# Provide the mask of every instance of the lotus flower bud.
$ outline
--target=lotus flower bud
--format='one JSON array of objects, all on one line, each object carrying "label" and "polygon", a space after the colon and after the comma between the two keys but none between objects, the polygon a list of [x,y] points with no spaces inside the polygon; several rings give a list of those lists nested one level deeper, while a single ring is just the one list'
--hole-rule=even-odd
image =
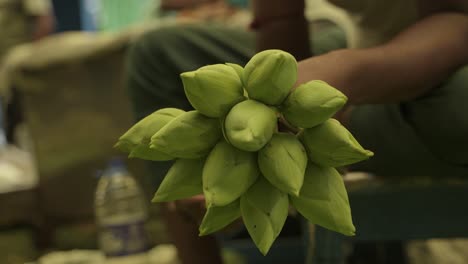
[{"label": "lotus flower bud", "polygon": [[119,138],[118,142],[114,146],[122,151],[130,153],[129,157],[141,158],[141,159],[161,161],[173,159],[174,158],[165,153],[155,150],[149,148],[151,137],[169,122],[173,120],[176,117],[186,112],[175,108],[164,108],[156,111],[141,120],[133,126],[123,135]]},{"label": "lotus flower bud", "polygon": [[352,222],[351,212],[347,193],[341,176],[334,168],[328,167],[321,167],[309,162],[305,175],[303,185],[299,197],[290,197],[293,205],[297,210],[301,214],[312,223],[349,236],[355,235],[355,228]]},{"label": "lotus flower bud", "polygon": [[[233,68],[237,73],[243,85],[243,76],[244,68],[241,66],[237,64],[231,63],[227,63],[225,64]],[[246,90],[244,88],[243,90],[243,94],[245,98],[248,98],[248,94]]]},{"label": "lotus flower bud", "polygon": [[206,156],[217,142],[221,136],[221,130],[218,118],[216,119],[207,117],[201,114],[197,111],[190,111],[180,115],[171,121],[159,131],[152,136],[150,148],[166,153],[174,157],[191,159],[200,158]]},{"label": "lotus flower bud", "polygon": [[346,128],[340,124],[336,119],[330,119],[320,125],[312,128],[305,129],[301,137],[301,139],[304,144],[310,160],[320,165],[330,167],[339,167],[365,160],[374,155],[372,152],[363,148]]},{"label": "lotus flower bud", "polygon": [[234,106],[228,114],[224,122],[225,127],[224,127],[226,136],[229,142],[237,148],[247,151],[256,151],[262,148],[271,138],[277,127],[277,121],[276,112],[271,108],[259,102],[252,100],[246,100]]},{"label": "lotus flower bud", "polygon": [[242,83],[243,74],[243,70],[244,71],[243,67],[237,64],[233,63],[224,63],[228,66],[229,66],[234,69],[239,77]]},{"label": "lotus flower bud", "polygon": [[204,164],[204,159],[177,159],[166,174],[153,199],[152,202],[161,202],[170,201],[188,198],[203,193],[202,184],[202,172]]},{"label": "lotus flower bud", "polygon": [[215,64],[202,67],[195,71],[187,72],[181,74],[182,81],[184,86],[185,93],[192,106],[202,114],[214,118],[220,117],[224,115],[230,110],[232,106],[245,99],[243,95],[243,89],[241,81],[236,71],[230,66],[222,64]]},{"label": "lotus flower bud", "polygon": [[241,197],[240,205],[242,217],[247,230],[257,247],[263,255],[267,254],[271,246],[281,231],[287,218],[288,212],[289,202],[287,194],[280,191],[272,185],[263,177],[259,177],[258,181]]},{"label": "lotus flower bud", "polygon": [[297,63],[294,57],[289,53],[279,50],[266,50],[254,55],[244,68],[243,83],[248,93],[250,99],[254,99],[270,105],[278,105],[282,103],[297,80]]},{"label": "lotus flower bud", "polygon": [[142,144],[135,146],[128,156],[130,158],[138,158],[146,160],[157,161],[165,161],[174,159],[174,157],[160,151],[153,149],[150,148],[150,143],[146,144]]},{"label": "lotus flower bud", "polygon": [[259,175],[259,171],[257,163],[257,157],[256,153],[243,151],[236,148],[224,141],[220,141],[213,149],[208,156],[203,169],[203,190],[208,207],[215,206],[224,206],[236,200],[253,184]]},{"label": "lotus flower bud", "polygon": [[241,216],[240,209],[240,201],[239,199],[225,206],[215,207],[216,206],[208,207],[201,224],[199,228],[199,235],[202,236],[210,234],[220,230],[227,226],[237,219]]},{"label": "lotus flower bud", "polygon": [[294,91],[292,91],[284,102],[282,108],[281,108],[283,115],[289,123],[295,126],[305,128],[310,128],[320,124],[330,118],[340,109],[344,106],[347,101],[347,97],[343,93],[322,81],[311,81],[297,87]]},{"label": "lotus flower bud", "polygon": [[305,149],[302,144],[295,135],[284,133],[278,133],[273,135],[272,139],[258,152],[258,162],[261,172],[269,182],[282,191],[293,195],[298,196],[304,179],[304,174],[307,164],[307,155]]}]

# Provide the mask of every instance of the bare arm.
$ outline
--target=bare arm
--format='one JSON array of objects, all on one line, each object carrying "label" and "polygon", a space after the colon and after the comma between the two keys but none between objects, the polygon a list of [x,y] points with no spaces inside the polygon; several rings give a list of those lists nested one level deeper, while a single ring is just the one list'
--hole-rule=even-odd
[{"label": "bare arm", "polygon": [[36,24],[33,31],[33,37],[32,35],[33,40],[37,40],[42,38],[50,34],[54,31],[55,27],[55,20],[51,12],[48,14],[36,17]]},{"label": "bare arm", "polygon": [[349,104],[388,103],[409,100],[425,93],[432,89],[457,68],[468,63],[468,17],[462,14],[452,13],[442,13],[427,17],[412,26],[397,36],[387,44],[369,49],[341,50],[301,61],[299,65],[299,83],[315,79],[323,79],[344,92],[349,98]]},{"label": "bare arm", "polygon": [[295,56],[298,60],[310,57],[308,25],[304,15],[305,4],[305,0],[252,0],[252,8],[254,16],[254,23],[257,23],[257,45],[256,47],[257,51],[268,49],[281,49],[289,52]]}]

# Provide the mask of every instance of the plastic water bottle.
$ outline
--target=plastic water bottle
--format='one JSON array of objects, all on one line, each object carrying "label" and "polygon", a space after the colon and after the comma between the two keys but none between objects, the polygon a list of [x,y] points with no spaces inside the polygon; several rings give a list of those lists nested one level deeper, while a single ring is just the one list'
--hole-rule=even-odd
[{"label": "plastic water bottle", "polygon": [[107,258],[106,263],[120,263],[147,264],[148,262],[146,253],[148,249],[148,238],[144,227],[148,214],[147,206],[143,192],[136,181],[128,171],[121,159],[114,159],[109,164],[108,168],[105,170],[98,183],[95,198],[95,211],[96,219],[99,230],[98,240],[100,248]]}]

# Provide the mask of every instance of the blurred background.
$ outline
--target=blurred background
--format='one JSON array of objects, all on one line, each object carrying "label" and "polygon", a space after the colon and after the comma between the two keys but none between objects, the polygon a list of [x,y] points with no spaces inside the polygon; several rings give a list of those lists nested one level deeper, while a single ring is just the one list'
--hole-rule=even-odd
[{"label": "blurred background", "polygon": [[[97,185],[103,170],[107,169],[109,161],[122,155],[112,147],[116,141],[134,122],[129,99],[125,90],[125,59],[127,51],[137,37],[152,28],[181,23],[218,23],[231,26],[247,28],[251,18],[246,0],[215,1],[211,0],[188,1],[180,0],[62,0],[44,1],[0,0],[0,65],[0,263],[10,264],[23,263],[101,263],[102,259],[98,245],[94,201]],[[462,239],[444,239],[412,240],[403,238],[380,245],[370,242],[362,243],[358,248],[354,242],[347,242],[344,248],[336,248],[354,256],[354,263],[376,263],[359,256],[377,255],[371,259],[380,259],[380,263],[468,263],[468,244]],[[261,257],[246,234],[242,231],[225,238],[224,255],[228,263],[303,263],[314,249],[314,227],[307,231],[298,224],[302,219],[293,219],[298,227],[286,228],[268,257]],[[149,237],[151,263],[178,263],[175,250],[168,237],[157,206],[149,202],[155,190],[144,164],[140,161],[123,159],[124,165],[142,188],[149,217],[144,227]],[[321,13],[317,11],[312,29],[326,27]],[[347,27],[346,21],[340,18],[343,28]],[[329,12],[328,6],[323,13]]]}]

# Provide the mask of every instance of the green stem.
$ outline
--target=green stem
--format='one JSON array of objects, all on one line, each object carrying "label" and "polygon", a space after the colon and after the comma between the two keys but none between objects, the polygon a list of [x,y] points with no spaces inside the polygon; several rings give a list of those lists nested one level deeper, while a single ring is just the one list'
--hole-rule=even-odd
[{"label": "green stem", "polygon": [[297,134],[301,132],[302,131],[301,129],[296,127],[292,125],[280,114],[279,115],[279,121],[283,127],[287,129],[288,131],[294,133],[292,134]]}]

